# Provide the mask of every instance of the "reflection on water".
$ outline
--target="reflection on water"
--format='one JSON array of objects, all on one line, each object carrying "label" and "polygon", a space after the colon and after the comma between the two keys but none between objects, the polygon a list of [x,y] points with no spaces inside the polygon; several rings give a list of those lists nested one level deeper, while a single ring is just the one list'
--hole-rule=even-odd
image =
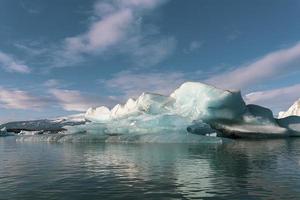
[{"label": "reflection on water", "polygon": [[154,199],[160,197],[178,199],[200,198],[205,199],[300,199],[300,139],[257,141],[238,141],[231,143],[218,145],[214,144],[205,145],[151,144],[69,144],[25,143],[15,142],[15,138],[0,138],[0,199],[93,199],[105,199],[109,198],[126,199]]}]

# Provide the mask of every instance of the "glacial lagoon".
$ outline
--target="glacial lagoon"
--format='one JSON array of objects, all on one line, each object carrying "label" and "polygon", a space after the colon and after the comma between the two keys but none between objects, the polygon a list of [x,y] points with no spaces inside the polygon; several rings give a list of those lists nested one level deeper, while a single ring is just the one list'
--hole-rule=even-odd
[{"label": "glacial lagoon", "polygon": [[41,199],[68,199],[72,200],[85,199],[194,199],[300,199],[300,138],[261,140],[239,140],[218,144],[112,144],[95,142],[91,143],[57,143],[26,141],[18,141],[15,136],[0,138],[0,199],[7,200],[20,199],[24,200]]}]

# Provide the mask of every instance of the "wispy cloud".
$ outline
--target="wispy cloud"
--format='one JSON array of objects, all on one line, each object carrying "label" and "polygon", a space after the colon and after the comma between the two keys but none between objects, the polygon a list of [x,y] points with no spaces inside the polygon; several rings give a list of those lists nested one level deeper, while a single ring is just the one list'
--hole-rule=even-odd
[{"label": "wispy cloud", "polygon": [[[53,88],[47,90],[48,94],[41,95],[37,95],[33,94],[28,91],[17,89],[11,88],[7,88],[0,86],[0,107],[5,109],[26,110],[44,110],[51,109],[55,107],[59,107],[66,111],[86,111],[90,107],[96,107],[102,105],[111,106],[117,102],[113,98],[95,95],[93,95],[76,90],[61,89]],[[57,85],[55,81],[49,81],[49,87],[56,87]]]},{"label": "wispy cloud", "polygon": [[10,109],[20,109],[24,110],[33,109],[41,109],[48,104],[51,100],[48,98],[33,95],[26,91],[15,89],[11,89],[0,87],[0,107]]},{"label": "wispy cloud", "polygon": [[111,55],[114,54],[125,54],[138,65],[154,65],[160,62],[168,56],[174,50],[177,41],[172,37],[166,37],[160,36],[158,29],[153,26],[145,28],[143,25],[143,15],[149,11],[157,7],[167,1],[163,0],[117,0],[115,1],[99,1],[94,5],[93,20],[88,29],[84,32],[82,34],[66,38],[62,50],[57,50],[56,59],[56,65],[60,67],[65,66],[71,63],[71,66],[74,62],[79,62],[83,60],[84,55],[88,54],[95,55],[100,55],[107,52]]},{"label": "wispy cloud", "polygon": [[238,67],[234,70],[218,74],[206,80],[206,82],[225,88],[237,89],[249,87],[249,86],[269,80],[276,76],[290,74],[300,70],[300,43],[297,44],[289,48],[279,50],[272,52],[257,60],[247,65]]},{"label": "wispy cloud", "polygon": [[98,96],[91,95],[83,93],[77,90],[71,90],[55,89],[51,89],[50,88],[49,93],[53,95],[57,101],[57,102],[64,110],[69,111],[85,111],[89,108],[92,107],[96,107],[102,105],[110,105],[115,102],[113,101],[109,101],[109,99],[102,98]]},{"label": "wispy cloud", "polygon": [[31,69],[25,64],[23,62],[16,59],[10,55],[5,53],[1,51],[0,52],[0,65],[2,68],[8,72],[13,72],[22,73],[26,74],[31,72]]},{"label": "wispy cloud", "polygon": [[20,0],[20,4],[22,8],[26,11],[31,14],[39,14],[41,12],[41,8],[37,1],[28,1]]},{"label": "wispy cloud", "polygon": [[185,74],[181,72],[153,72],[145,73],[129,71],[123,71],[114,75],[111,79],[105,80],[100,80],[99,84],[103,84],[107,88],[121,94],[119,98],[123,98],[123,101],[129,97],[135,97],[139,96],[143,92],[151,92],[168,95],[181,84],[185,81]]},{"label": "wispy cloud", "polygon": [[199,49],[204,45],[204,41],[197,41],[196,40],[192,41],[189,45],[188,48],[184,49],[184,52],[187,53],[191,53],[198,50]]},{"label": "wispy cloud", "polygon": [[35,40],[35,41],[17,42],[13,44],[14,46],[15,47],[20,50],[26,54],[26,56],[34,57],[42,55],[47,54],[49,53],[49,49],[42,47],[42,46],[41,42],[39,42]]},{"label": "wispy cloud", "polygon": [[54,79],[48,79],[50,80],[46,80],[43,85],[47,87],[53,88],[56,87],[54,88],[59,87],[62,85],[60,80]]},{"label": "wispy cloud", "polygon": [[257,104],[271,108],[275,113],[279,112],[280,111],[285,110],[292,105],[292,103],[299,99],[300,91],[300,84],[296,84],[291,86],[262,91],[253,92],[246,95],[245,96],[245,101],[249,104]]},{"label": "wispy cloud", "polygon": [[241,32],[237,30],[235,30],[232,32],[228,35],[227,35],[226,39],[229,41],[231,41],[235,40],[239,38],[241,34]]}]

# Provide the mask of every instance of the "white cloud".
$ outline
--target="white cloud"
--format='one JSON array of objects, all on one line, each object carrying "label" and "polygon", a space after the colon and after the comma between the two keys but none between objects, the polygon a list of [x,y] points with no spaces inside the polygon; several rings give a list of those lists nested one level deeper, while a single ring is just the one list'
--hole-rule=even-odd
[{"label": "white cloud", "polygon": [[227,36],[226,38],[228,41],[232,41],[235,40],[240,37],[241,33],[240,31],[236,30],[234,31]]},{"label": "white cloud", "polygon": [[157,7],[166,1],[164,0],[116,0],[114,1],[99,1],[94,5],[93,21],[90,25],[87,31],[79,35],[66,38],[64,42],[64,47],[63,51],[58,50],[58,55],[56,55],[57,65],[61,67],[79,62],[83,59],[82,57],[86,54],[100,55],[108,51],[110,55],[117,54],[123,54],[128,56],[137,64],[143,66],[147,65],[149,66],[157,64],[167,57],[175,48],[176,42],[173,37],[164,37],[160,36],[156,28],[146,28],[142,26],[143,16],[146,12]]},{"label": "white cloud", "polygon": [[80,91],[76,90],[72,90],[54,89],[50,89],[49,92],[57,99],[58,103],[64,110],[69,111],[86,111],[88,108],[103,105],[108,102],[103,101],[98,97],[85,94],[82,94]]},{"label": "white cloud", "polygon": [[239,67],[234,70],[213,76],[205,81],[223,88],[237,89],[249,87],[250,86],[274,78],[275,76],[293,73],[300,70],[300,43],[297,44],[289,48],[283,49],[276,51],[270,53],[261,58],[254,62],[244,66]]},{"label": "white cloud", "polygon": [[293,104],[300,96],[300,84],[296,84],[291,86],[269,90],[253,92],[246,95],[245,96],[245,101],[249,104],[256,104],[271,108],[275,113],[276,113],[280,111],[285,110]]},{"label": "white cloud", "polygon": [[185,53],[190,53],[195,51],[199,49],[203,46],[204,42],[202,41],[192,41],[189,45],[187,49],[184,50]]},{"label": "white cloud", "polygon": [[105,50],[107,48],[115,44],[125,37],[127,31],[129,27],[133,20],[133,15],[131,9],[123,9],[103,17],[101,20],[94,22],[87,33],[79,36],[68,38],[66,40],[66,50],[73,53],[84,52],[89,52]]},{"label": "white cloud", "polygon": [[123,95],[123,101],[129,97],[135,97],[139,96],[143,92],[151,92],[168,95],[181,84],[185,81],[185,74],[181,72],[159,72],[141,73],[137,73],[130,71],[123,71],[114,75],[111,79],[107,80],[101,80],[99,84],[104,84],[105,87],[110,89]]},{"label": "white cloud", "polygon": [[46,105],[50,101],[48,98],[38,97],[40,96],[35,96],[25,91],[16,89],[9,89],[1,87],[0,88],[0,107],[10,109],[23,109],[21,110],[28,109],[40,109]]},{"label": "white cloud", "polygon": [[35,41],[19,42],[14,43],[13,45],[20,50],[21,50],[27,55],[25,56],[33,57],[42,55],[47,54],[49,53],[49,49],[41,46],[43,45],[38,41],[36,39]]},{"label": "white cloud", "polygon": [[141,39],[135,38],[138,40],[136,40],[132,43],[127,43],[129,44],[128,49],[123,49],[129,53],[130,53],[130,55],[134,61],[138,66],[151,66],[155,65],[159,63],[171,54],[171,53],[175,48],[176,44],[176,40],[174,38],[170,37],[162,40],[154,41],[148,43],[141,46],[142,42],[143,39]]},{"label": "white cloud", "polygon": [[193,51],[199,49],[203,44],[203,42],[195,41],[193,41],[191,42],[189,47],[190,51]]},{"label": "white cloud", "polygon": [[42,9],[39,1],[28,1],[20,0],[20,4],[22,8],[26,11],[31,14],[39,14],[41,12],[41,8]]},{"label": "white cloud", "polygon": [[10,55],[7,54],[0,51],[0,66],[5,70],[9,72],[27,73],[30,73],[31,71],[29,67],[22,62],[17,60]]},{"label": "white cloud", "polygon": [[44,85],[47,87],[52,87],[50,88],[57,87],[61,86],[61,81],[56,79],[50,79],[46,81],[45,80]]}]

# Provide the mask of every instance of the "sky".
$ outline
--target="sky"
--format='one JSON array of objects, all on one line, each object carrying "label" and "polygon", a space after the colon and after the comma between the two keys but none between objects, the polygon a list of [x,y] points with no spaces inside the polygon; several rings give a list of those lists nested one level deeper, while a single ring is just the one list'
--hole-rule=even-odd
[{"label": "sky", "polygon": [[168,95],[185,81],[197,81],[214,85],[224,89],[240,90],[246,102],[258,104],[272,109],[275,115],[281,110],[285,110],[295,101],[300,98],[300,0],[222,0],[96,0],[0,0],[0,122],[56,117],[83,112],[89,108],[104,105],[111,107],[115,104],[124,102],[128,97],[137,97],[144,91],[164,94]]}]

